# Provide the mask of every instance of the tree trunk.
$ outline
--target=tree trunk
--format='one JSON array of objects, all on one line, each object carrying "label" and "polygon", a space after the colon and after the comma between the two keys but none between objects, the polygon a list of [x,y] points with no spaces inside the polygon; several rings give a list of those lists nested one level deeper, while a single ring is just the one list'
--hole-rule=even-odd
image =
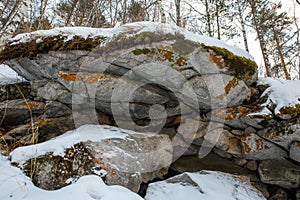
[{"label": "tree trunk", "polygon": [[266,73],[267,77],[271,77],[270,65],[269,62],[268,57],[266,51],[266,47],[264,39],[262,34],[261,34],[259,25],[258,25],[256,13],[255,2],[254,2],[251,0],[249,2],[251,6],[251,11],[253,16],[253,20],[255,28],[259,42],[263,58],[266,70]]},{"label": "tree trunk", "polygon": [[284,60],[284,56],[283,56],[281,47],[278,36],[274,27],[273,25],[272,29],[274,36],[274,37],[276,44],[277,49],[280,59],[282,68],[283,68],[284,73],[287,80],[290,80],[291,79],[289,73],[288,73],[286,65]]},{"label": "tree trunk", "polygon": [[220,24],[219,19],[219,5],[217,0],[215,1],[216,11],[216,16],[217,30],[218,39],[221,40]]},{"label": "tree trunk", "polygon": [[181,5],[180,7],[181,0],[175,0],[176,14],[176,25],[180,27],[181,27],[181,13],[180,9]]},{"label": "tree trunk", "polygon": [[80,0],[74,0],[72,6],[72,7],[69,13],[68,14],[67,20],[66,21],[66,25],[69,26],[71,25],[71,20],[73,16],[75,8],[76,8],[79,1]]},{"label": "tree trunk", "polygon": [[206,14],[207,28],[208,34],[211,38],[213,36],[211,28],[211,19],[210,15],[209,11],[210,13],[209,9],[209,5],[208,0],[205,0]]},{"label": "tree trunk", "polygon": [[248,44],[246,31],[245,24],[243,17],[240,1],[241,0],[238,0],[237,2],[238,6],[237,4],[238,8],[238,14],[239,16],[242,29],[243,40],[244,42],[245,49],[248,53],[249,51],[249,46]]}]

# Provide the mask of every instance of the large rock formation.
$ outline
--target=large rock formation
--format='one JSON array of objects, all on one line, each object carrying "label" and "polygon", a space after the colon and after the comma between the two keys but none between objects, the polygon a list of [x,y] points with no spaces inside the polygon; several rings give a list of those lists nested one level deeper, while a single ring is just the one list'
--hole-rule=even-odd
[{"label": "large rock formation", "polygon": [[[0,62],[4,62],[30,82],[1,86],[0,116],[2,145],[5,150],[19,146],[43,142],[86,124],[105,124],[144,133],[165,134],[171,139],[173,150],[173,162],[182,156],[191,156],[182,158],[172,165],[173,170],[184,172],[200,158],[205,164],[192,171],[198,171],[204,168],[223,171],[222,166],[233,169],[229,173],[249,175],[253,183],[268,196],[272,196],[275,187],[285,191],[289,188],[290,196],[295,197],[295,191],[299,190],[299,115],[292,112],[285,112],[284,116],[273,113],[266,115],[254,114],[262,109],[261,104],[267,99],[261,95],[267,87],[257,84],[257,69],[252,57],[246,53],[212,39],[195,35],[178,28],[163,24],[140,22],[94,33],[92,30],[89,36],[78,36],[73,29],[60,29],[31,33],[18,36],[9,43],[0,54]],[[270,163],[285,163],[278,173],[273,172]],[[290,175],[282,173],[286,170],[294,177],[293,183],[288,183]],[[125,140],[123,145],[130,146],[133,141]],[[97,149],[94,144],[84,143],[92,149]],[[151,178],[139,179],[138,183],[150,180]],[[206,155],[221,159],[205,159]],[[149,140],[149,146],[153,145],[156,140]],[[37,178],[34,183],[39,183],[42,178]],[[33,177],[39,177],[39,169]],[[136,143],[142,138],[133,138]],[[128,183],[127,187],[137,191]],[[226,163],[220,166],[218,162]]]}]

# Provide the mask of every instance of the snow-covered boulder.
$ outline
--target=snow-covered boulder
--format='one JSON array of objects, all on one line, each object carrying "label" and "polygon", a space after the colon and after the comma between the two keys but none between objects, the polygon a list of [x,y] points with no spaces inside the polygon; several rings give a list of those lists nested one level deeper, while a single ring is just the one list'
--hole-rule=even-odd
[{"label": "snow-covered boulder", "polygon": [[0,199],[5,200],[11,199],[34,200],[40,200],[41,198],[44,200],[62,199],[69,200],[93,200],[97,199],[106,200],[120,199],[129,200],[142,200],[142,198],[137,195],[126,188],[117,185],[113,186],[107,186],[100,177],[94,175],[90,175],[84,176],[80,178],[75,182],[70,185],[63,188],[59,190],[52,191],[44,190],[35,186],[31,181],[30,178],[24,175],[21,170],[11,165],[10,161],[7,158],[0,155],[0,195]]},{"label": "snow-covered boulder", "polygon": [[[106,184],[111,185],[117,184],[122,185],[136,192],[139,190],[140,184],[162,176],[167,173],[167,170],[172,161],[173,149],[171,142],[167,135],[163,135],[140,133],[135,132],[108,126],[92,125],[85,125],[73,131],[70,131],[58,137],[43,143],[17,148],[10,155],[12,163],[18,163],[25,173],[33,178],[33,182],[41,188],[51,190],[60,188],[68,184],[71,179],[76,180],[83,175],[94,174],[103,178]],[[35,170],[29,170],[33,165]]]},{"label": "snow-covered boulder", "polygon": [[190,200],[213,200],[217,199],[228,200],[265,200],[262,194],[261,194],[251,186],[246,177],[240,176],[236,176],[220,172],[210,171],[202,171],[197,173],[187,173],[187,172],[160,182],[151,183],[148,188],[145,200],[156,200],[160,199],[163,200],[167,199],[178,200],[183,200],[188,198]]},{"label": "snow-covered boulder", "polygon": [[[23,34],[17,36],[8,43],[0,54],[0,62],[4,62],[28,80],[46,79],[54,80],[65,87],[73,96],[78,94],[78,99],[87,97],[87,93],[84,89],[93,84],[98,86],[96,98],[101,106],[105,102],[112,102],[111,88],[125,84],[130,89],[142,84],[160,86],[159,90],[148,87],[136,91],[132,102],[148,105],[169,102],[171,97],[170,92],[177,93],[179,100],[194,108],[209,109],[217,107],[227,107],[238,106],[251,97],[251,90],[248,86],[257,80],[257,66],[251,55],[240,49],[228,45],[218,40],[194,34],[183,29],[172,25],[149,22],[137,22],[110,29],[101,29],[76,27],[60,28]],[[106,112],[111,112],[108,106],[99,108]],[[48,100],[47,96],[41,91],[40,96]],[[73,85],[82,82],[75,91]],[[120,95],[116,100],[122,99],[126,92]],[[55,98],[62,99],[61,95],[67,96],[63,93]],[[99,96],[99,91],[106,91]],[[145,118],[143,115],[136,118]],[[145,96],[150,98],[137,98]]]}]

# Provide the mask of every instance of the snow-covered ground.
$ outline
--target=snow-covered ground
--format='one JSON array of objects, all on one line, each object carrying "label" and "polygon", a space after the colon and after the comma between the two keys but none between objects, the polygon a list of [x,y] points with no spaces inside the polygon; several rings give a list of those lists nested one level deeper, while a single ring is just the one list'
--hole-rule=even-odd
[{"label": "snow-covered ground", "polygon": [[145,200],[186,200],[184,199],[193,200],[266,200],[263,196],[255,191],[250,185],[245,183],[239,178],[225,173],[212,171],[202,171],[199,173],[184,173],[187,177],[184,179],[179,179],[180,181],[176,180],[176,177],[182,177],[182,175],[175,176],[169,180],[152,183],[149,185],[146,196],[145,195]]},{"label": "snow-covered ground", "polygon": [[173,25],[154,22],[136,22],[127,24],[113,28],[99,28],[77,27],[71,27],[57,28],[49,30],[41,30],[29,33],[20,34],[10,40],[12,42],[11,45],[28,42],[34,40],[37,42],[41,42],[45,38],[51,36],[57,36],[59,35],[68,37],[66,40],[71,40],[75,36],[79,36],[83,38],[93,38],[97,36],[104,36],[108,38],[112,38],[116,35],[120,33],[127,33],[127,35],[132,34],[133,30],[137,34],[145,32],[154,32],[164,34],[172,34],[179,33],[184,35],[188,39],[197,42],[202,43],[208,46],[216,46],[221,48],[225,48],[230,51],[236,55],[254,60],[254,58],[247,52],[239,48],[229,45],[214,38],[203,36],[190,32],[185,29]]},{"label": "snow-covered ground", "polygon": [[0,85],[7,84],[17,83],[18,82],[25,81],[25,79],[19,76],[16,72],[6,65],[2,64],[0,66]]},{"label": "snow-covered ground", "polygon": [[104,183],[100,177],[94,175],[84,176],[80,178],[77,182],[63,188],[59,190],[51,191],[47,191],[34,186],[29,177],[25,176],[20,169],[12,166],[8,158],[0,155],[0,200],[53,200],[57,199],[70,200],[117,200],[121,199],[124,200],[142,200],[142,198],[136,194],[132,192],[126,188],[119,186],[108,186]]},{"label": "snow-covered ground", "polygon": [[[266,89],[262,95],[262,97],[268,94],[268,98],[267,101],[261,106],[265,107],[272,104],[276,105],[275,110],[275,114],[279,113],[281,108],[286,107],[293,107],[297,104],[300,104],[300,80],[286,80],[274,78],[260,78],[258,82],[259,85],[266,85],[266,84],[270,85],[270,87]],[[271,112],[267,109],[265,109],[260,112],[260,114],[271,114]]]}]

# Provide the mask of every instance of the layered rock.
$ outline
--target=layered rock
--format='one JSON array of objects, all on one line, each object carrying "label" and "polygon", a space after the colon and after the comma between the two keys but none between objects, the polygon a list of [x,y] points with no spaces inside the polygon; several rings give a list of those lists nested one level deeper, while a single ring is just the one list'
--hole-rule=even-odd
[{"label": "layered rock", "polygon": [[[173,27],[171,31],[163,25],[155,24],[149,29],[142,22],[134,25],[125,25],[112,37],[107,29],[95,37],[82,38],[77,36],[70,40],[66,40],[64,33],[49,37],[33,33],[28,36],[30,40],[19,44],[20,36],[10,42],[0,54],[0,61],[9,65],[30,82],[21,84],[17,87],[13,85],[1,86],[0,91],[2,103],[0,104],[1,126],[1,136],[5,141],[3,148],[14,142],[13,147],[43,142],[86,124],[106,124],[144,133],[148,132],[167,135],[171,139],[173,151],[173,162],[183,155],[185,156],[171,167],[177,171],[184,172],[190,166],[202,159],[201,165],[206,167],[192,171],[205,169],[218,170],[250,176],[252,181],[268,196],[273,185],[293,191],[299,190],[297,170],[299,166],[299,120],[297,114],[277,115],[271,112],[267,116],[255,114],[262,109],[261,105],[266,99],[261,97],[266,88],[256,85],[257,76],[256,65],[248,54],[236,51],[231,47],[194,35]],[[94,167],[98,155],[96,150],[106,147],[105,141],[98,145],[88,142],[75,144],[80,160],[74,160],[66,154],[57,159],[60,160],[66,156],[66,166],[71,166],[75,162],[82,162],[88,157],[89,167]],[[56,170],[55,156],[47,154],[38,159],[42,163],[36,175],[36,182],[42,181],[45,174],[42,169],[45,164]],[[281,173],[278,180],[277,174],[271,169],[269,163],[289,163],[282,166],[282,170],[290,171],[295,179],[293,184],[287,184],[288,177]],[[128,187],[136,191],[141,183],[156,177],[152,174],[144,178],[139,177],[131,179],[128,175],[118,174],[122,177],[128,177]],[[133,138],[122,142],[135,146],[143,138]],[[162,136],[157,134],[153,140],[148,138],[150,146],[154,146]],[[107,178],[107,183],[116,184],[112,178]],[[58,183],[62,187],[65,178]],[[74,148],[67,151],[73,155]],[[71,175],[81,176],[82,172]],[[56,173],[52,176],[64,177]],[[114,140],[111,144],[119,146]],[[20,48],[19,54],[14,53]],[[132,182],[139,186],[133,187]],[[87,151],[85,147],[92,148]],[[118,149],[112,149],[118,153]],[[207,155],[211,159],[205,159]],[[18,144],[14,143],[18,139]]]}]

